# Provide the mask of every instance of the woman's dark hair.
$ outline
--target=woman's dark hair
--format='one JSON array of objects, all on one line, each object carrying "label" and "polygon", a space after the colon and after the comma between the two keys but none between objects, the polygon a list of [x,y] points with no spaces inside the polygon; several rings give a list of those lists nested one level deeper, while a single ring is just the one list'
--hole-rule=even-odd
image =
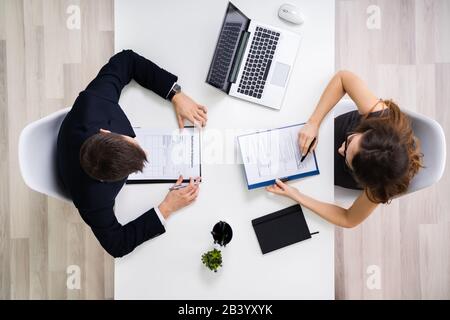
[{"label": "woman's dark hair", "polygon": [[97,180],[105,181],[109,182],[118,181],[123,179],[133,172],[142,171],[147,160],[145,153],[139,145],[129,142],[121,135],[114,133],[104,133],[100,132],[89,137],[82,145],[80,151],[80,164],[84,171],[91,177]]},{"label": "woman's dark hair", "polygon": [[369,119],[367,114],[353,132],[363,134],[360,143],[360,149],[357,154],[353,157],[352,162],[353,174],[355,179],[365,191],[369,199],[375,203],[388,203],[395,196],[403,193],[407,190],[412,179],[421,167],[423,154],[420,153],[419,140],[415,137],[411,127],[411,123],[407,115],[401,112],[397,104],[390,100],[383,100],[384,103],[388,108],[382,111],[380,117],[370,117]]}]

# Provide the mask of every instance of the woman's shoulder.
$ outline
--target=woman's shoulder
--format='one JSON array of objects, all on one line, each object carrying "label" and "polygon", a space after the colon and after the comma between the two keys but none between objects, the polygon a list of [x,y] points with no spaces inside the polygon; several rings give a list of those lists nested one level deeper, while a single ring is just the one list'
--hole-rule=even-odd
[{"label": "woman's shoulder", "polygon": [[367,117],[371,117],[376,116],[383,115],[389,112],[389,107],[385,102],[384,100],[380,99],[380,101],[375,105],[374,106],[368,114],[360,114],[361,117],[367,115]]},{"label": "woman's shoulder", "polygon": [[335,118],[335,127],[340,128],[345,131],[352,130],[353,128],[354,127],[358,125],[363,115],[360,114],[358,110],[353,110],[340,115]]}]

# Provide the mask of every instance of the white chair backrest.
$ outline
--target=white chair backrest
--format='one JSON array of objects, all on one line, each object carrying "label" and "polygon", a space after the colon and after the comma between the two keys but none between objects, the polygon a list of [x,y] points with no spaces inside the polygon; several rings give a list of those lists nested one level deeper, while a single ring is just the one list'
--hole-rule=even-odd
[{"label": "white chair backrest", "polygon": [[22,176],[27,186],[36,191],[62,200],[71,201],[61,184],[58,177],[56,156],[57,138],[61,124],[70,109],[66,108],[30,124],[25,127],[20,134],[19,143],[19,165]]},{"label": "white chair backrest", "polygon": [[439,123],[433,119],[412,111],[404,110],[405,113],[410,117],[414,134],[419,139],[421,152],[423,153],[423,164],[425,167],[420,170],[412,180],[407,193],[409,193],[428,187],[438,182],[443,175],[445,169],[446,159],[446,144],[444,131]]},{"label": "white chair backrest", "polygon": [[[445,168],[446,158],[446,145],[444,132],[439,123],[432,119],[415,112],[406,110],[401,110],[404,112],[410,117],[414,134],[419,139],[421,147],[421,151],[424,155],[423,160],[424,166],[412,180],[408,190],[406,193],[410,193],[430,186],[439,181],[443,174]],[[349,99],[343,99],[337,104],[333,110],[335,118],[340,115],[357,109],[355,103]]]}]

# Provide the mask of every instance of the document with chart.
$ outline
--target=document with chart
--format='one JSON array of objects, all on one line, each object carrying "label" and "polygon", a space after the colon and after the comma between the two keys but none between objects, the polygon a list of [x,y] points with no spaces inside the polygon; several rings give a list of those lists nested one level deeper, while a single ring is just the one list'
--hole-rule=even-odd
[{"label": "document with chart", "polygon": [[248,189],[253,189],[274,184],[276,177],[283,180],[289,180],[320,174],[319,170],[314,152],[310,152],[302,163],[301,160],[301,155],[298,144],[298,134],[301,128],[305,124],[299,124],[281,128],[242,135],[238,137],[238,143],[240,148]]},{"label": "document with chart", "polygon": [[134,128],[136,138],[140,145],[146,152],[148,161],[145,165],[143,172],[134,173],[130,175],[127,181],[128,184],[139,183],[174,183],[181,174],[185,182],[189,181],[189,177],[196,177],[201,176],[201,153],[200,130],[192,127],[187,127],[181,130],[175,129],[156,129]]}]

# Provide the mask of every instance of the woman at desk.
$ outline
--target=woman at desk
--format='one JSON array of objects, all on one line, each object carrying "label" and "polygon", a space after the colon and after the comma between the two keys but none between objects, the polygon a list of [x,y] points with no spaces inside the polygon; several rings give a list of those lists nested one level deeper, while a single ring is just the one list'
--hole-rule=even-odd
[{"label": "woman at desk", "polygon": [[347,93],[357,106],[359,110],[346,113],[335,118],[335,130],[334,135],[335,145],[334,184],[342,187],[362,190],[361,194],[348,209],[335,205],[319,201],[303,194],[293,187],[279,180],[273,185],[266,188],[270,192],[288,197],[313,211],[326,220],[338,226],[349,228],[355,227],[365,220],[380,203],[389,203],[392,198],[406,191],[413,177],[422,166],[418,139],[414,136],[409,119],[394,102],[377,98],[360,78],[348,71],[339,71],[332,79],[323,93],[315,110],[306,124],[299,133],[299,147],[303,155],[314,150],[317,145],[319,128],[324,117],[338,102]]}]

